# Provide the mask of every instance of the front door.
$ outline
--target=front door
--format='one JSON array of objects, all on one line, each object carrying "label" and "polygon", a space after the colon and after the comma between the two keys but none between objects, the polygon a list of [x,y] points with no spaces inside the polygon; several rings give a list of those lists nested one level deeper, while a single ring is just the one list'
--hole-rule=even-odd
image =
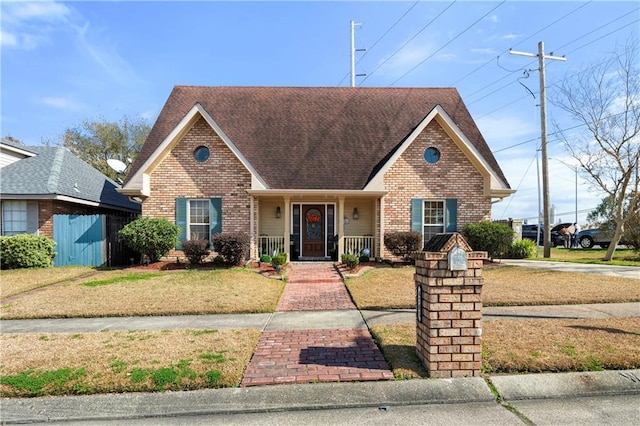
[{"label": "front door", "polygon": [[325,205],[303,205],[302,230],[302,251],[301,255],[304,257],[325,257]]}]

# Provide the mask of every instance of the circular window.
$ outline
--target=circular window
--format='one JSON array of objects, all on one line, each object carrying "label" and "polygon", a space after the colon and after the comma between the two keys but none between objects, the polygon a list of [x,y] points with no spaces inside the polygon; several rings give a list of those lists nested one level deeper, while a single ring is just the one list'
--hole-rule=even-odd
[{"label": "circular window", "polygon": [[210,154],[210,153],[209,149],[205,146],[199,146],[194,152],[194,157],[196,161],[200,162],[204,162],[209,158]]},{"label": "circular window", "polygon": [[426,162],[432,164],[437,163],[440,159],[441,155],[439,150],[437,148],[433,147],[428,147],[424,152],[424,158]]}]

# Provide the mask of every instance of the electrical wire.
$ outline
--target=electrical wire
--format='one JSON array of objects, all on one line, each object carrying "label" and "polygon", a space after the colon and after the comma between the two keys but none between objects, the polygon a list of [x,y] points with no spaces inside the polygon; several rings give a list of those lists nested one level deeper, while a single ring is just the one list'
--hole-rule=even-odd
[{"label": "electrical wire", "polygon": [[381,63],[362,80],[362,82],[366,81],[373,74],[384,65],[393,57],[409,43],[413,40],[434,22],[456,3],[457,0],[454,0],[443,10],[435,17],[424,26],[415,34],[407,41],[403,44]]},{"label": "electrical wire", "polygon": [[[417,0],[413,5],[409,7],[409,9],[389,27],[364,53],[357,61],[356,64],[358,64],[367,54],[403,19],[421,0]],[[349,70],[346,74],[338,84],[339,87],[343,82],[349,75],[350,71]]]},{"label": "electrical wire", "polygon": [[[578,7],[539,30],[512,46],[512,47],[516,47],[522,44],[548,28],[563,20],[587,5],[594,0],[589,1],[584,3]],[[465,79],[479,70],[485,66],[493,62],[493,57],[492,59],[483,64],[464,76],[457,80],[451,85],[454,87],[461,81]],[[509,48],[501,53],[498,57],[509,52]],[[522,70],[524,68],[517,69],[515,72]]]},{"label": "electrical wire", "polygon": [[491,13],[497,9],[505,3],[507,2],[504,0],[470,25],[452,39],[450,40],[426,58],[420,62],[404,74],[391,83],[390,86],[392,86],[400,80],[426,62],[426,61],[434,56],[447,46],[457,39],[473,27]]}]

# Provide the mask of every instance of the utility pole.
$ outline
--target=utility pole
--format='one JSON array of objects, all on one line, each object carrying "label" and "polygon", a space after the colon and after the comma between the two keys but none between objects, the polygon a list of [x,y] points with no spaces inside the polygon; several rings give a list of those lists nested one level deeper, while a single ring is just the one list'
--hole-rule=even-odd
[{"label": "utility pole", "polygon": [[545,65],[545,59],[566,61],[565,56],[561,57],[544,54],[544,41],[538,42],[538,54],[510,50],[510,54],[529,57],[537,57],[539,62],[540,88],[541,134],[542,175],[543,187],[543,195],[544,247],[543,258],[550,258],[551,250],[549,195],[548,159],[547,148],[547,134],[546,111]]},{"label": "utility pole", "polygon": [[356,74],[355,67],[355,56],[357,51],[364,51],[367,49],[355,49],[355,26],[362,26],[362,24],[351,21],[351,47],[350,51],[351,61],[351,73],[350,71],[351,79],[351,87],[356,87],[355,80],[356,76],[364,76],[367,74]]}]

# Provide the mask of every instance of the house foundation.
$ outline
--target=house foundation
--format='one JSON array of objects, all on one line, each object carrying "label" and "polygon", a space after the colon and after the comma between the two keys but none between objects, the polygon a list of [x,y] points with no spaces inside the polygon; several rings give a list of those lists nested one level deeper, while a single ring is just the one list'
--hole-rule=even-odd
[{"label": "house foundation", "polygon": [[416,349],[418,357],[426,368],[430,377],[441,378],[479,376],[481,372],[482,332],[482,303],[481,294],[483,282],[482,272],[483,260],[487,258],[487,252],[473,252],[462,235],[455,233],[437,235],[428,242],[424,251],[415,254],[416,264],[415,282],[416,286],[417,318],[417,338]]}]

